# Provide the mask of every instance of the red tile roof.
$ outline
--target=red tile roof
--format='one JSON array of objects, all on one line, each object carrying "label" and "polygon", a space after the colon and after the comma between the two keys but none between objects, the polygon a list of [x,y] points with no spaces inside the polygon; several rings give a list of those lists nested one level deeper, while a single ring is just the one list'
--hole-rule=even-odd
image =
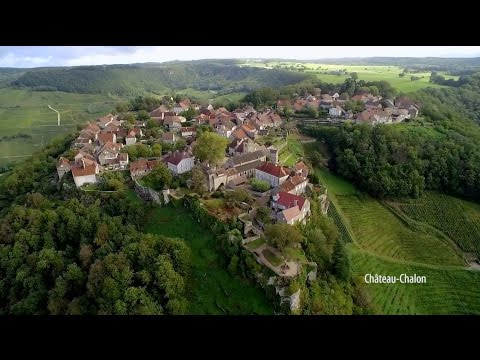
[{"label": "red tile roof", "polygon": [[248,136],[245,131],[241,128],[237,128],[237,129],[233,131],[232,135],[236,138],[239,139],[243,139],[248,138]]},{"label": "red tile roof", "polygon": [[155,168],[155,167],[159,166],[160,162],[160,160],[150,160],[148,161],[147,162],[148,168],[151,169]]},{"label": "red tile roof", "polygon": [[103,133],[108,132],[117,132],[118,130],[118,125],[111,123],[107,125],[102,131]]},{"label": "red tile roof", "polygon": [[101,133],[99,134],[98,135],[98,139],[100,143],[103,143],[110,142],[114,143],[114,134],[112,133]]},{"label": "red tile roof", "polygon": [[301,161],[297,163],[294,167],[296,171],[303,171],[304,169],[308,170],[308,168],[304,162],[302,161]]},{"label": "red tile roof", "polygon": [[289,192],[295,189],[295,187],[307,181],[307,179],[302,176],[296,175],[292,177],[291,177],[281,185],[280,186],[280,190],[283,192]]},{"label": "red tile roof", "polygon": [[152,117],[161,117],[162,113],[168,112],[168,108],[166,106],[162,105],[161,106],[153,110],[149,115]]},{"label": "red tile roof", "polygon": [[280,185],[280,189],[282,192],[286,192],[288,193],[293,190],[295,189],[295,185],[293,183],[289,178],[288,180],[284,182],[284,183]]},{"label": "red tile roof", "polygon": [[132,173],[136,173],[140,171],[146,171],[148,168],[148,164],[147,159],[138,159],[137,161],[131,162],[130,161],[129,168]]},{"label": "red tile roof", "polygon": [[101,130],[99,126],[95,124],[90,124],[84,128],[84,130],[89,132],[96,133],[100,132],[100,130]]},{"label": "red tile roof", "polygon": [[97,121],[103,125],[112,121],[114,117],[112,114],[108,114],[108,115],[101,117],[97,120]]},{"label": "red tile roof", "polygon": [[84,176],[93,175],[96,173],[96,164],[92,164],[90,165],[86,165],[85,167],[73,166],[71,168],[72,173],[74,177]]},{"label": "red tile roof", "polygon": [[67,159],[63,157],[60,157],[58,161],[57,166],[69,165],[70,163],[71,162]]},{"label": "red tile roof", "polygon": [[172,132],[166,132],[162,134],[162,140],[166,140],[173,141],[174,139],[174,133]]},{"label": "red tile roof", "polygon": [[254,127],[247,123],[246,123],[241,126],[241,127],[245,132],[249,131],[251,132],[257,130]]},{"label": "red tile roof", "polygon": [[[297,205],[301,209],[303,208],[305,201],[303,197],[285,192],[279,192],[276,196],[278,197],[277,204],[280,205],[284,206],[285,208],[289,208],[293,207]],[[295,203],[296,200],[296,205]]]},{"label": "red tile roof", "polygon": [[257,169],[261,171],[269,174],[276,177],[280,178],[288,175],[288,174],[287,170],[283,167],[279,165],[274,164],[270,162],[267,162],[262,165],[256,168]]}]

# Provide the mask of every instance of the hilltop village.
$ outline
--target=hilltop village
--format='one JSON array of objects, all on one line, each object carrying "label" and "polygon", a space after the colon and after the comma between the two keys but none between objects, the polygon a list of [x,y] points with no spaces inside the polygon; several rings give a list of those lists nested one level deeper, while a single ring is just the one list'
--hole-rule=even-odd
[{"label": "hilltop village", "polygon": [[[365,110],[356,113],[344,110],[346,101],[336,94],[324,94],[317,97],[312,95],[294,99],[289,102],[278,100],[276,108],[259,111],[247,106],[230,111],[223,107],[215,109],[212,105],[200,106],[185,99],[169,106],[163,104],[149,112],[143,110],[130,115],[109,114],[89,123],[81,129],[68,154],[58,159],[57,172],[60,181],[70,172],[75,186],[85,191],[102,191],[111,181],[110,174],[117,173],[128,178],[141,198],[162,205],[191,193],[202,195],[202,205],[208,212],[222,220],[229,220],[232,216],[242,223],[241,245],[253,254],[257,262],[271,269],[280,277],[294,277],[299,275],[303,265],[308,269],[308,280],[316,279],[316,264],[299,255],[298,244],[279,245],[265,240],[264,232],[268,224],[305,225],[311,216],[313,208],[325,215],[329,206],[326,188],[320,185],[307,159],[300,158],[287,165],[279,160],[279,154],[288,145],[290,128],[281,115],[285,107],[291,107],[300,114],[305,108],[314,107],[319,111],[326,110],[332,116],[374,124],[399,122],[418,115],[418,107],[404,99],[380,103],[381,99],[370,94],[354,97],[353,101],[362,103]],[[285,298],[293,311],[298,306],[300,293],[294,293]],[[212,154],[218,154],[217,160],[213,160]],[[277,291],[282,296],[282,288]]]}]

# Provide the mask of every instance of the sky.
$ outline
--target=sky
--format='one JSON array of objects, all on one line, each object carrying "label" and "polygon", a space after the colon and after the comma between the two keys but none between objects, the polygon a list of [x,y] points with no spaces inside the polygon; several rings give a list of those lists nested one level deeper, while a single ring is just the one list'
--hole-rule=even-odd
[{"label": "sky", "polygon": [[364,57],[480,57],[480,46],[342,46],[282,46],[157,46],[10,46],[0,47],[0,67],[18,67],[25,68],[49,66],[69,66],[88,65],[121,64],[149,62],[162,62],[174,60],[220,59],[237,58],[248,58],[252,59],[271,58],[310,60],[329,58]]}]

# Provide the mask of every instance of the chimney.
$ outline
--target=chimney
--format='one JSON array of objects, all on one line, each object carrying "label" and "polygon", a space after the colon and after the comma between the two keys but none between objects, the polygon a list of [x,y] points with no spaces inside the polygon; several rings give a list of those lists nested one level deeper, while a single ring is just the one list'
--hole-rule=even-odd
[{"label": "chimney", "polygon": [[294,206],[298,206],[298,201],[296,198],[294,201]]}]

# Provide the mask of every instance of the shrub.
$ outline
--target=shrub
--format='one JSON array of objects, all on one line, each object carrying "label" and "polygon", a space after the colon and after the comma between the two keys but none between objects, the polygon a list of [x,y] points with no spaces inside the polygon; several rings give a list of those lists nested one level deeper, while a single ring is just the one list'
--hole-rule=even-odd
[{"label": "shrub", "polygon": [[266,181],[254,178],[250,181],[251,186],[254,191],[263,192],[268,191],[270,188],[270,184]]}]

